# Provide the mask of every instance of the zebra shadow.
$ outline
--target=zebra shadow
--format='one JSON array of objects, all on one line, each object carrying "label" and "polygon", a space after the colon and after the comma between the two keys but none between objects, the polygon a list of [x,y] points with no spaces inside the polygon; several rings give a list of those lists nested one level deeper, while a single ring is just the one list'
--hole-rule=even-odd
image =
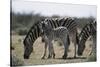
[{"label": "zebra shadow", "polygon": [[[63,60],[70,59],[68,60],[79,59],[87,59],[87,57],[69,57]],[[54,58],[57,59],[64,59],[62,58]]]}]

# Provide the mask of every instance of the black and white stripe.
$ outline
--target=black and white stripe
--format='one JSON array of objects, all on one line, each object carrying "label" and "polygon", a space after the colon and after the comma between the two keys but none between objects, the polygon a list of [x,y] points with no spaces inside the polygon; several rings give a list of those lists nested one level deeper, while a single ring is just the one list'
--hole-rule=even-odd
[{"label": "black and white stripe", "polygon": [[[63,59],[66,59],[67,55],[68,47],[69,47],[69,43],[68,40],[69,42],[69,37],[67,28],[65,27],[63,27],[61,26],[53,29],[49,23],[49,22],[44,23],[46,22],[44,22],[43,21],[42,26],[41,30],[42,28],[45,36],[45,40],[46,44],[44,45],[48,45],[49,54],[48,58],[51,58],[53,56],[54,59],[55,57],[55,55],[53,47],[52,40],[56,40],[60,41],[58,40],[62,41],[63,45],[64,43],[64,49],[65,47],[64,52]],[[45,56],[41,57],[44,59],[46,54],[43,55]],[[47,48],[46,46],[45,51]]]},{"label": "black and white stripe", "polygon": [[38,22],[34,24],[33,25],[26,36],[23,42],[24,46],[24,58],[27,59],[29,58],[29,56],[33,50],[33,44],[38,37],[41,36],[42,32],[39,25],[40,22]]},{"label": "black and white stripe", "polygon": [[[87,40],[89,36],[93,36],[93,40],[94,38],[93,42],[94,40],[95,42],[96,43],[96,21],[92,21],[90,22],[84,26],[80,34],[79,33],[79,37],[78,50],[78,55],[82,55],[83,52],[85,48],[85,43]],[[96,46],[95,47],[92,49],[96,49]],[[97,44],[94,44],[95,45]]]},{"label": "black and white stripe", "polygon": [[[42,22],[49,24],[51,26],[49,27],[56,28],[60,26],[66,27],[68,29],[70,40],[71,41],[74,43],[75,50],[74,57],[76,57],[76,51],[77,37],[77,24],[74,19],[75,18],[68,17],[70,18],[65,18],[67,17],[63,18],[47,18]],[[44,55],[45,55],[45,54],[44,53]],[[43,55],[43,57],[44,57],[44,56]]]},{"label": "black and white stripe", "polygon": [[[70,35],[69,36],[72,42],[74,42],[75,48],[75,52],[74,57],[76,57],[76,36],[77,28],[76,30],[77,25],[73,18],[46,18],[46,19],[41,22],[43,22],[48,23],[52,28],[56,28],[60,26],[63,26],[67,28]],[[40,22],[37,23],[33,25],[33,26],[29,31],[27,35],[24,40],[24,45],[25,45],[29,48],[30,48],[29,45],[31,45],[32,46],[35,40],[40,36],[41,32],[39,28],[39,23],[42,23]],[[42,35],[42,40],[43,40],[45,36]],[[26,52],[26,51],[25,50],[25,52]]]}]

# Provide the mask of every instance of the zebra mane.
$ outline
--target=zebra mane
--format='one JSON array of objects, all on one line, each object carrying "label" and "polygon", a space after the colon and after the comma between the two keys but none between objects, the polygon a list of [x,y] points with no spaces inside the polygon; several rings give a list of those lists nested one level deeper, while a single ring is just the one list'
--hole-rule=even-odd
[{"label": "zebra mane", "polygon": [[35,28],[35,26],[38,26],[40,22],[38,21],[39,22],[35,22],[29,30],[26,36],[28,36],[28,35],[33,28]]},{"label": "zebra mane", "polygon": [[86,24],[82,29],[78,37],[80,38],[81,37],[83,32],[85,29],[89,24]]},{"label": "zebra mane", "polygon": [[[82,36],[85,36],[88,33],[87,39],[90,35],[94,34],[96,32],[96,29],[95,30],[93,26],[96,26],[96,21],[95,20],[89,20],[89,23],[86,24],[85,26],[83,27],[81,32],[78,37],[79,37],[79,40],[80,38],[84,38]],[[95,27],[96,28],[96,27]],[[84,35],[83,35],[84,34]]]},{"label": "zebra mane", "polygon": [[[40,30],[39,24],[42,22],[37,21],[39,22],[34,23],[30,29],[29,30],[23,42],[25,46],[25,44],[28,42],[25,40],[29,39],[30,33],[31,33],[34,28],[35,30],[36,25],[39,30],[38,32],[39,34],[42,33]],[[39,37],[39,36],[38,35],[38,37]],[[36,37],[36,39],[37,39],[37,38]],[[31,43],[32,43],[32,42],[31,41]]]}]

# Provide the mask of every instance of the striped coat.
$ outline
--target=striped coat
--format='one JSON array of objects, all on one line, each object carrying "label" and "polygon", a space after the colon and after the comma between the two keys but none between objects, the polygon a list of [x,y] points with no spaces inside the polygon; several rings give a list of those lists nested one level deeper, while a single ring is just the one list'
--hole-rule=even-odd
[{"label": "striped coat", "polygon": [[[69,41],[68,43],[69,40],[68,31],[66,27],[60,27],[53,29],[51,29],[53,28],[49,26],[51,25],[44,23],[46,22],[42,23],[42,27],[45,37],[46,46],[47,44],[49,48],[49,54],[48,58],[51,58],[53,56],[54,59],[55,57],[55,55],[53,47],[52,40],[59,40],[57,41],[61,40],[64,45],[64,49],[65,47],[64,52],[63,59],[66,59],[67,55],[68,48],[69,46]],[[44,55],[43,59],[45,57]]]}]

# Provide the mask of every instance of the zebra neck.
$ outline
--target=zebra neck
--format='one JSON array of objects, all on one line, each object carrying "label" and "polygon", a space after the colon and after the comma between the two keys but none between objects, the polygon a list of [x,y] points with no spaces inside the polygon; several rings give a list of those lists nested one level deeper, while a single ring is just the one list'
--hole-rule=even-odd
[{"label": "zebra neck", "polygon": [[52,33],[49,33],[53,30],[51,29],[46,29],[48,30],[44,30],[44,34],[46,35],[50,35]]},{"label": "zebra neck", "polygon": [[89,36],[85,37],[84,35],[81,40],[81,42],[82,40],[84,44],[87,40]]}]

